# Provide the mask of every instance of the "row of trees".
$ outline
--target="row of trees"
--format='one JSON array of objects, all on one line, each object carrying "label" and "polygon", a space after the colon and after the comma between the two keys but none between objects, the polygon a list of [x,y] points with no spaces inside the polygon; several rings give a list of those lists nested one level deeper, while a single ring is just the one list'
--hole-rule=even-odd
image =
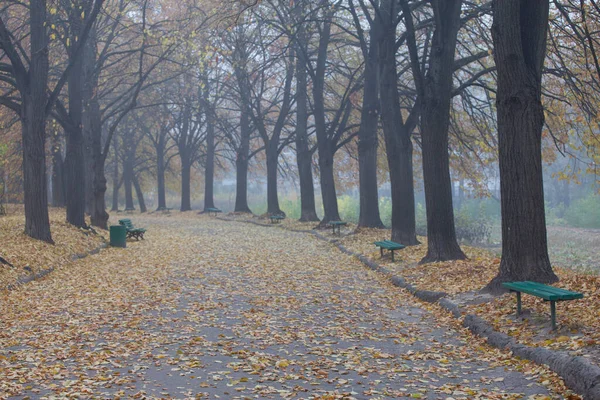
[{"label": "row of trees", "polygon": [[[359,170],[360,227],[383,227],[379,213],[378,189],[384,169],[392,194],[392,239],[410,246],[418,243],[415,227],[414,160],[421,160],[427,212],[428,252],[422,263],[466,258],[455,236],[451,175],[471,180],[474,187],[485,188],[484,174],[489,165],[499,162],[502,206],[503,254],[500,273],[489,288],[497,291],[502,281],[517,279],[551,282],[555,280],[547,255],[541,156],[560,151],[580,159],[586,148],[590,173],[597,162],[597,101],[600,90],[597,23],[600,12],[595,0],[518,1],[412,0],[265,0],[257,4],[227,3],[217,7],[203,1],[138,0],[57,1],[50,4],[37,0],[28,7],[13,1],[0,9],[0,103],[17,116],[22,130],[23,180],[27,234],[51,242],[47,211],[46,164],[46,131],[51,132],[52,188],[54,205],[66,205],[68,222],[83,227],[87,210],[93,225],[106,228],[107,162],[112,173],[113,210],[120,186],[125,188],[126,208],[133,208],[134,190],[143,211],[143,176],[155,176],[159,209],[166,208],[166,174],[177,166],[181,185],[181,211],[191,210],[191,184],[194,168],[204,171],[204,208],[214,207],[213,190],[216,168],[234,168],[237,182],[235,212],[250,212],[247,197],[249,168],[261,162],[266,173],[268,213],[282,214],[278,199],[278,178],[294,171],[300,187],[301,221],[318,221],[315,199],[315,172],[319,181],[324,213],[321,224],[340,219],[337,202],[336,179],[355,159]],[[8,127],[11,114],[2,113]]]}]

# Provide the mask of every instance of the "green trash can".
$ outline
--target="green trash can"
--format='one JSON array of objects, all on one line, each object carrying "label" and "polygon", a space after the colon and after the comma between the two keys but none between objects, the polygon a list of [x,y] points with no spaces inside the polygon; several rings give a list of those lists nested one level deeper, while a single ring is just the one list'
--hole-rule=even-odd
[{"label": "green trash can", "polygon": [[126,234],[127,232],[125,227],[121,225],[110,226],[110,245],[113,247],[117,247],[126,248]]}]

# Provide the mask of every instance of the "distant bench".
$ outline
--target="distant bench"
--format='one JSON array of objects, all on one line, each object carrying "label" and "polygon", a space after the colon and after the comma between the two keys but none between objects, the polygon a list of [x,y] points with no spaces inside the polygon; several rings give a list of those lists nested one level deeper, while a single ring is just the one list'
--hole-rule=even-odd
[{"label": "distant bench", "polygon": [[141,228],[135,228],[131,220],[132,219],[121,219],[118,223],[126,228],[127,235],[126,238],[134,238],[137,240],[142,239],[143,241],[146,230],[147,229]]},{"label": "distant bench", "polygon": [[170,213],[172,210],[172,208],[163,207],[159,207],[156,211],[158,212],[162,212],[165,213],[170,214]]},{"label": "distant bench", "polygon": [[347,222],[339,221],[330,221],[329,224],[332,228],[333,230],[333,234],[337,233],[336,232],[336,227],[337,229],[338,234],[341,234],[341,228],[342,226],[346,226],[348,224]]},{"label": "distant bench", "polygon": [[281,215],[271,215],[270,218],[271,223],[274,224],[280,223],[281,221],[285,219],[285,217]]},{"label": "distant bench", "polygon": [[375,246],[379,247],[380,249],[381,257],[383,257],[383,250],[385,249],[391,251],[391,259],[393,263],[394,261],[394,251],[404,249],[405,247],[404,245],[388,240],[383,240],[385,241],[380,241],[374,242]]},{"label": "distant bench", "polygon": [[583,293],[574,292],[563,289],[550,286],[535,282],[527,281],[521,282],[508,282],[501,284],[506,288],[517,294],[517,307],[516,314],[518,318],[521,314],[521,293],[524,293],[538,297],[550,302],[551,312],[551,317],[552,329],[556,331],[556,307],[555,303],[558,301],[565,301],[579,299],[584,297]]},{"label": "distant bench", "polygon": [[219,213],[223,213],[221,212],[223,211],[217,208],[207,208],[205,211],[209,214],[213,214],[215,216]]}]

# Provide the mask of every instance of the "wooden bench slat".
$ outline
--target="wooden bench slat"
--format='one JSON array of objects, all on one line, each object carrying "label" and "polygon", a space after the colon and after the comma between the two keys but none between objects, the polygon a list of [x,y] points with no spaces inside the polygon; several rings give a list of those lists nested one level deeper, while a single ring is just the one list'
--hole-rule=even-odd
[{"label": "wooden bench slat", "polygon": [[571,300],[583,298],[583,294],[538,283],[529,281],[525,281],[523,282],[513,282],[503,283],[503,286],[514,291],[518,291],[539,297],[549,301]]},{"label": "wooden bench slat", "polygon": [[382,247],[389,250],[400,250],[405,248],[405,246],[401,244],[391,241],[386,240],[382,241],[378,241],[373,243],[378,247]]}]

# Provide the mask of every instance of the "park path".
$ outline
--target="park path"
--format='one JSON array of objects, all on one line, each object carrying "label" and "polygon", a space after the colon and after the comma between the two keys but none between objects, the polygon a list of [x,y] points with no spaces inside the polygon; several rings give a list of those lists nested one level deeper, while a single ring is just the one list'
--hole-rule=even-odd
[{"label": "park path", "polygon": [[0,299],[0,398],[216,398],[227,399],[276,398],[367,399],[407,397],[429,399],[564,398],[552,390],[558,380],[541,367],[512,359],[509,355],[490,348],[464,330],[451,326],[453,320],[433,306],[422,304],[359,263],[310,235],[193,215],[134,219],[149,229],[146,241],[129,244],[128,249],[109,249],[54,272],[49,278],[29,285]]}]

